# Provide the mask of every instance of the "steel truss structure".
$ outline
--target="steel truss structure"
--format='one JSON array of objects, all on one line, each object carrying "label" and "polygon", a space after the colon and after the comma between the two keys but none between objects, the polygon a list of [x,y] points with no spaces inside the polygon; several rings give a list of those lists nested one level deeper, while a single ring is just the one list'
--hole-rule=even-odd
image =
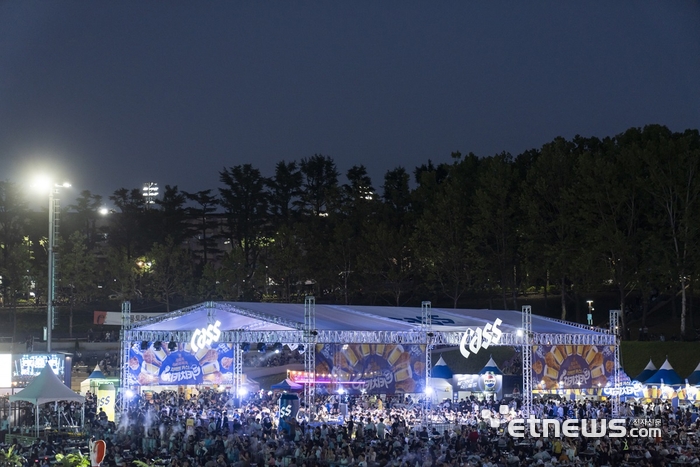
[{"label": "steel truss structure", "polygon": [[522,376],[523,380],[522,385],[522,410],[524,418],[528,418],[532,413],[532,392],[533,388],[532,379],[532,337],[533,339],[531,306],[522,306],[522,334],[521,338],[522,344],[521,350],[522,356]]},{"label": "steel truss structure", "polygon": [[[431,379],[432,369],[432,352],[433,346],[431,339],[433,335],[432,328],[432,311],[431,302],[427,301],[423,301],[421,304],[421,332],[425,337],[424,345],[426,346],[425,364],[426,392],[428,391]],[[431,397],[431,394],[427,394],[423,397],[422,408],[422,421],[425,426],[429,423],[429,417]]]},{"label": "steel truss structure", "polygon": [[121,361],[120,384],[120,391],[116,394],[115,409],[115,414],[119,414],[128,411],[128,399],[124,392],[128,387],[128,381],[127,377],[129,369],[128,367],[130,343],[127,339],[127,335],[131,328],[131,303],[128,301],[123,301],[121,307],[121,322],[120,339]]},{"label": "steel truss structure", "polygon": [[[609,324],[610,332],[616,337],[614,360],[613,380],[614,388],[618,388],[620,384],[620,377],[619,373],[620,369],[619,333],[620,310],[609,310]],[[619,415],[620,403],[620,395],[619,391],[613,391],[613,395],[611,400],[612,404],[612,414],[615,418]]]},{"label": "steel truss structure", "polygon": [[315,298],[310,296],[305,297],[303,339],[295,341],[286,341],[280,340],[277,342],[288,343],[293,343],[302,342],[304,346],[304,365],[307,383],[304,386],[304,401],[308,418],[311,420],[315,413],[314,409],[315,398],[316,361],[315,363],[316,352],[317,334],[315,316]]},{"label": "steel truss structure", "polygon": [[[399,344],[424,344],[429,341],[434,346],[459,346],[464,332],[460,331],[441,331],[433,329],[430,337],[426,331],[342,331],[316,330],[315,343],[376,343]],[[255,342],[304,343],[305,332],[292,330],[260,331],[236,330],[236,331],[221,331],[220,341],[234,343]],[[533,333],[530,339],[530,345],[616,345],[616,337],[612,334],[549,334]],[[125,333],[126,339],[132,342],[143,341],[157,341],[174,340],[178,342],[190,342],[192,331],[153,331],[133,330]],[[517,333],[508,333],[504,332],[498,345],[503,346],[523,346],[523,337]]]},{"label": "steel truss structure", "polygon": [[[431,350],[437,346],[460,346],[465,331],[438,331],[432,326],[431,302],[421,302],[421,325],[414,330],[404,331],[353,331],[321,330],[316,328],[315,307],[315,297],[305,297],[304,310],[304,324],[273,316],[241,309],[225,303],[209,302],[180,310],[149,320],[149,325],[185,315],[204,306],[208,309],[208,319],[213,320],[216,310],[229,311],[259,320],[262,327],[267,323],[273,323],[289,328],[288,330],[264,330],[249,326],[244,329],[222,331],[218,341],[233,344],[234,354],[233,394],[240,395],[243,375],[241,344],[255,342],[278,342],[284,344],[302,344],[304,348],[304,368],[310,382],[304,386],[304,402],[311,417],[315,394],[315,350],[317,344],[376,343],[426,345],[426,384],[429,384],[432,368]],[[522,306],[522,328],[515,333],[504,331],[498,345],[522,348],[523,367],[523,410],[526,416],[532,414],[532,359],[531,348],[535,345],[572,345],[615,346],[615,387],[619,386],[619,342],[618,329],[619,311],[611,311],[610,328],[604,329],[572,323],[565,323],[586,331],[581,333],[538,333],[533,331],[531,306]],[[191,341],[194,330],[180,331],[141,330],[131,328],[129,301],[122,306],[123,322],[121,334],[122,348],[122,388],[129,388],[126,377],[130,345],[137,342],[173,342],[183,343]],[[619,396],[613,403],[613,411],[619,410]],[[423,417],[427,418],[428,407],[423,405]],[[126,402],[121,409],[126,410]]]}]

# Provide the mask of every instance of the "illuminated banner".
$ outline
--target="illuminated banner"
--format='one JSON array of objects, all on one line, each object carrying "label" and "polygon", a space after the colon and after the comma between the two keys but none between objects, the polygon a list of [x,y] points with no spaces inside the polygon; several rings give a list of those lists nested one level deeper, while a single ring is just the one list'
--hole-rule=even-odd
[{"label": "illuminated banner", "polygon": [[[325,378],[338,383],[350,393],[366,392],[372,394],[419,393],[425,390],[425,345],[361,344],[321,344],[317,346],[316,363],[316,380]],[[323,386],[317,389],[323,390]]]},{"label": "illuminated banner", "polygon": [[218,342],[221,334],[220,328],[221,322],[217,321],[213,324],[209,324],[208,327],[195,330],[190,341],[191,346],[193,351],[196,352],[203,348],[209,348],[214,343]]},{"label": "illuminated banner", "polygon": [[487,349],[491,345],[497,345],[502,337],[502,331],[498,328],[502,324],[502,320],[496,319],[493,324],[488,322],[483,328],[467,329],[463,335],[460,344],[460,353],[467,359],[471,353],[477,354],[482,349]]},{"label": "illuminated banner", "polygon": [[501,397],[503,386],[503,376],[494,374],[493,372],[489,372],[482,375],[476,374],[458,374],[454,375],[457,390],[460,391],[479,392],[494,393],[499,397]]},{"label": "illuminated banner", "polygon": [[614,346],[568,345],[556,345],[552,346],[532,346],[533,358],[532,373],[538,389],[553,389],[605,387],[609,380],[613,380],[614,364]]},{"label": "illuminated banner", "polygon": [[141,350],[141,343],[132,343],[129,353],[128,370],[128,384],[149,386],[154,385],[198,385],[219,384],[230,385],[233,381],[233,348],[231,343],[220,343],[195,349],[191,344],[180,344],[172,351],[168,349],[168,343],[161,343],[157,350],[152,343],[148,343],[148,349]]},{"label": "illuminated banner", "polygon": [[96,393],[97,401],[97,413],[101,410],[105,412],[109,421],[115,421],[115,408],[116,392],[114,384],[103,384],[98,386]]}]

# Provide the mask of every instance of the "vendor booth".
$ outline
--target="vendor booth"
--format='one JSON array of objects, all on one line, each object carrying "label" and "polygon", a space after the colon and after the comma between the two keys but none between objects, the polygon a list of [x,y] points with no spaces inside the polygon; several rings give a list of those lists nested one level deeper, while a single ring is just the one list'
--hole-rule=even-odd
[{"label": "vendor booth", "polygon": [[432,389],[432,393],[431,397],[433,402],[441,402],[446,399],[451,401],[453,398],[454,387],[453,386],[453,380],[454,374],[445,361],[441,356],[433,368],[431,374],[430,386]]}]

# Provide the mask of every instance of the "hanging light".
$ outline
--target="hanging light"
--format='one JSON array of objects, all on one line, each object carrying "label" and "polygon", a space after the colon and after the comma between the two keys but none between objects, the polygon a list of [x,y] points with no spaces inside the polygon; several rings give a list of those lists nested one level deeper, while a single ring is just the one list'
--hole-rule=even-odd
[{"label": "hanging light", "polygon": [[250,343],[246,342],[244,342],[240,344],[240,350],[244,352],[245,353],[249,352],[250,348]]},{"label": "hanging light", "polygon": [[261,342],[258,345],[258,352],[263,353],[265,353],[267,350],[267,346],[265,343]]},{"label": "hanging light", "polygon": [[174,352],[177,348],[177,344],[175,341],[171,340],[168,345],[168,349],[170,352]]}]

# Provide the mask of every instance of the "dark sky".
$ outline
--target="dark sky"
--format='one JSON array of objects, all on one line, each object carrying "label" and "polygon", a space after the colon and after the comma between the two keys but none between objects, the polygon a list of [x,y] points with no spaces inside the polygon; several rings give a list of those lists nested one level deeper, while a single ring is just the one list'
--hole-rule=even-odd
[{"label": "dark sky", "polygon": [[449,162],[451,151],[472,152],[484,156],[507,150],[514,155],[562,136],[609,136],[634,126],[660,122],[675,131],[700,127],[700,1],[499,2],[433,1],[259,1],[8,1],[0,2],[0,178],[25,183],[31,173],[53,171],[70,179],[76,191],[87,189],[106,195],[120,187],[135,188],[147,181],[176,185],[189,192],[217,186],[221,168],[250,162],[269,177],[279,160],[297,160],[319,153],[333,157],[342,174],[354,165],[365,164],[377,189],[386,171],[401,165],[411,170],[426,161]]}]

